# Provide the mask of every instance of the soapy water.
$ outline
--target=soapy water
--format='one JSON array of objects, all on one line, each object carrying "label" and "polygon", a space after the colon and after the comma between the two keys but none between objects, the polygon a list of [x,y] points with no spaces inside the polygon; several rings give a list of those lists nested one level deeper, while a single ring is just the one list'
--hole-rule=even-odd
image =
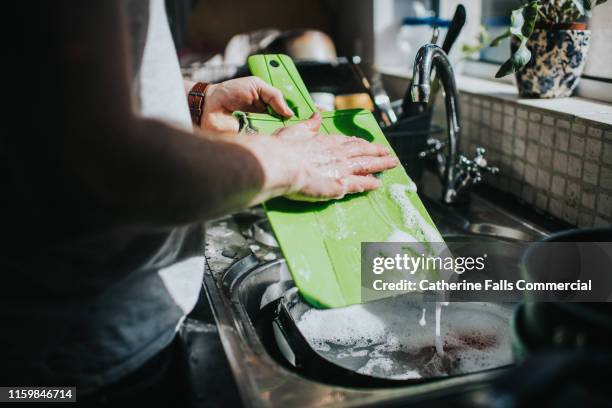
[{"label": "soapy water", "polygon": [[[410,301],[405,297],[398,296],[370,303],[343,308],[323,310],[310,309],[300,316],[295,316],[299,329],[317,352],[336,364],[363,374],[381,378],[402,379],[428,378],[470,373],[512,364],[509,329],[511,310],[500,305],[460,303],[451,305],[445,312],[445,321],[441,320],[442,306],[449,306],[443,301],[422,305]],[[413,203],[410,196],[416,193],[416,185],[395,184],[389,187],[388,193],[401,210],[403,226],[399,227],[384,216],[385,222],[394,229],[386,242],[407,242],[414,243],[443,242],[442,237],[433,225],[425,219]],[[427,308],[435,314],[435,325],[427,327],[426,319]],[[341,230],[341,235],[345,236],[348,232]]]},{"label": "soapy water", "polygon": [[[424,218],[413,204],[408,194],[416,194],[417,189],[415,183],[411,183],[407,185],[399,184],[394,184],[389,187],[389,193],[391,197],[400,208],[402,212],[403,222],[405,227],[416,231],[418,241],[433,242],[444,242],[438,231]],[[395,230],[392,235],[398,233]]]},{"label": "soapy water", "polygon": [[442,302],[436,302],[435,311],[435,347],[436,351],[439,356],[443,356],[445,353],[443,347],[443,340],[441,334],[441,322]]},{"label": "soapy water", "polygon": [[[318,353],[336,364],[363,374],[376,377],[398,379],[431,378],[470,373],[512,364],[509,324],[512,309],[502,305],[479,303],[454,303],[445,308],[445,321],[439,319],[442,303],[416,303],[400,296],[374,302],[342,308],[322,310],[310,309],[296,319],[299,329]],[[424,308],[430,313],[436,313],[438,318],[435,326],[426,325]]]}]

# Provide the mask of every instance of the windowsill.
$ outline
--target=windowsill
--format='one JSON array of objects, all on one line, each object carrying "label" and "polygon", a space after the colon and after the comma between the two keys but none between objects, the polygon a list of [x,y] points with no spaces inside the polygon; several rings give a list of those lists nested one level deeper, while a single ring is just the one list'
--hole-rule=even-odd
[{"label": "windowsill", "polygon": [[[519,98],[517,90],[515,86],[511,84],[463,75],[456,75],[456,82],[459,91],[474,94],[496,98],[507,101],[513,101],[519,105],[568,116],[602,124],[612,125],[612,104],[608,103],[576,96],[568,98],[548,99]],[[392,76],[404,79],[410,79],[405,70],[391,67],[377,67],[379,72],[384,75]]]}]

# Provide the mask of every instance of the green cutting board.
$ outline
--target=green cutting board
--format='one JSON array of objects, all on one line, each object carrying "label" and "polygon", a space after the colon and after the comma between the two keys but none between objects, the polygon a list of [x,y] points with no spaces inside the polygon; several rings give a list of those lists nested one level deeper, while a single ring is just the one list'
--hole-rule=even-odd
[{"label": "green cutting board", "polygon": [[[383,184],[382,188],[366,193],[349,195],[342,199],[325,202],[300,202],[281,197],[266,201],[264,207],[295,283],[304,299],[316,307],[338,307],[361,303],[361,242],[373,242],[398,241],[397,236],[413,236],[417,242],[443,241],[417,194],[414,185],[402,167],[399,166],[378,175]],[[280,90],[296,115],[285,121],[275,114],[247,114],[248,126],[259,133],[270,134],[284,126],[288,126],[310,118],[316,108],[293,62],[287,55],[252,55],[248,60],[248,65],[252,73]],[[321,133],[356,136],[392,149],[370,111],[357,110],[340,110],[322,113]],[[406,214],[399,202],[404,202],[404,209],[409,208]],[[403,195],[398,200],[397,190]]]}]

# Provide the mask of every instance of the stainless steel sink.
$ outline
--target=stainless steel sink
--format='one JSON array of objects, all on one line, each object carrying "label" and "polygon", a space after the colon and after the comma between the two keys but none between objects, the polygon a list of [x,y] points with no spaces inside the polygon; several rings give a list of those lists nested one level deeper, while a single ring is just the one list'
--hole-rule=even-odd
[{"label": "stainless steel sink", "polygon": [[[260,313],[261,308],[293,286],[283,259],[255,267],[259,263],[253,255],[236,262],[219,282],[207,271],[204,283],[215,314],[223,344],[245,403],[251,406],[365,406],[382,402],[402,405],[443,393],[458,393],[481,388],[488,382],[500,375],[503,370],[496,370],[454,377],[418,384],[389,388],[369,388],[323,383],[316,378],[306,377],[288,363],[279,349],[273,335],[271,321],[262,320]],[[270,289],[276,286],[279,290]]]},{"label": "stainless steel sink", "polygon": [[[404,405],[446,396],[461,395],[484,389],[504,372],[504,368],[401,386],[376,388],[324,382],[312,375],[307,376],[289,364],[279,349],[271,331],[271,325],[261,313],[261,308],[281,295],[293,285],[281,253],[272,237],[268,236],[270,230],[260,209],[255,209],[209,223],[206,238],[207,268],[204,279],[204,286],[218,326],[220,337],[244,403],[249,406],[364,406],[374,404]],[[468,207],[450,207],[421,196],[443,235],[472,240],[487,239],[491,240],[530,241],[539,239],[547,234],[547,230],[516,215],[479,196],[474,195]]]}]

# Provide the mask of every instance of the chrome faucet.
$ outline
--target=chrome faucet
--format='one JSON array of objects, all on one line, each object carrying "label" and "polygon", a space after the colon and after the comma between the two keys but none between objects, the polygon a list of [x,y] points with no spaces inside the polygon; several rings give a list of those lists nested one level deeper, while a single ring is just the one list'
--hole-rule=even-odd
[{"label": "chrome faucet", "polygon": [[447,142],[441,142],[433,137],[428,140],[428,149],[420,153],[421,158],[433,156],[438,172],[443,184],[443,201],[448,204],[453,204],[467,201],[469,187],[480,182],[485,172],[495,174],[500,170],[496,167],[489,167],[484,156],[486,150],[481,147],[476,148],[476,157],[471,160],[462,155],[460,143],[461,139],[459,100],[453,71],[449,60],[445,52],[435,44],[428,44],[421,47],[417,54],[414,65],[411,91],[411,98],[413,102],[422,103],[428,103],[431,95],[431,81],[433,68],[444,93],[447,119]]}]

